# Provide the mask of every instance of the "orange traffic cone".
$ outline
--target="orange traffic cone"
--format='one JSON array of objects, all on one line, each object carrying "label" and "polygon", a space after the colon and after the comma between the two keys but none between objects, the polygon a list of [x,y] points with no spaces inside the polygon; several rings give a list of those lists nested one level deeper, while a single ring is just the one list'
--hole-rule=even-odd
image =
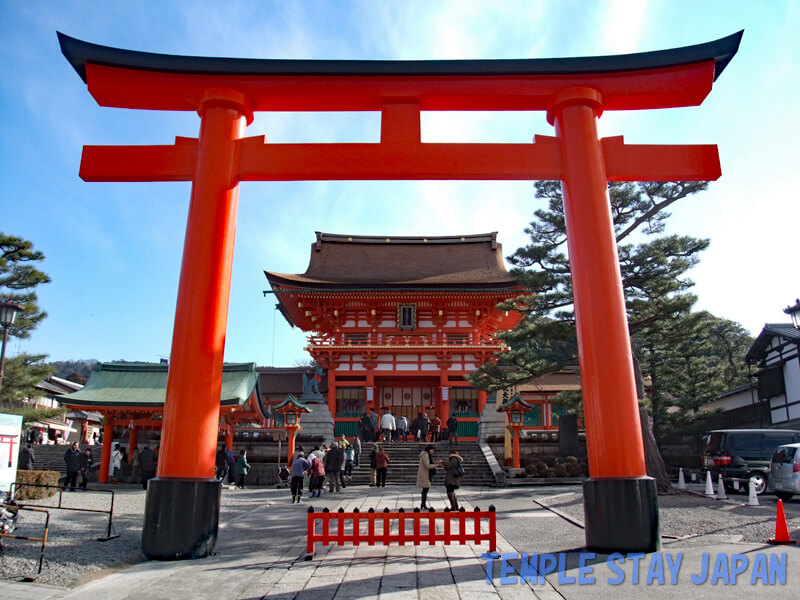
[{"label": "orange traffic cone", "polygon": [[768,543],[775,545],[796,544],[797,542],[791,539],[789,535],[787,523],[785,516],[782,500],[778,499],[777,502],[777,507],[776,530],[775,538],[768,540]]}]

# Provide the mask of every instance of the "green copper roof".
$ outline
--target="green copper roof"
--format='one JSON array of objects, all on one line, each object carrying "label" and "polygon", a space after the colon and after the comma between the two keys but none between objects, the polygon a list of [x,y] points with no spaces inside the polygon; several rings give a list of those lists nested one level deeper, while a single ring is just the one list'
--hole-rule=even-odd
[{"label": "green copper roof", "polygon": [[300,401],[292,394],[288,394],[285,400],[279,404],[274,407],[275,410],[280,410],[287,406],[291,405],[291,406],[306,412],[311,412],[307,405]]},{"label": "green copper roof", "polygon": [[505,401],[496,409],[501,412],[504,412],[512,408],[515,404],[519,404],[523,408],[527,410],[534,408],[534,405],[530,404],[522,399],[519,393],[515,392],[507,401]]},{"label": "green copper roof", "polygon": [[[147,363],[99,363],[98,367],[90,376],[84,388],[76,392],[58,397],[61,403],[72,406],[88,407],[101,406],[159,408],[164,407],[168,373],[168,365]],[[220,400],[220,406],[235,406],[245,404],[255,389],[260,406],[261,399],[260,386],[260,375],[256,371],[255,363],[224,364]]]}]

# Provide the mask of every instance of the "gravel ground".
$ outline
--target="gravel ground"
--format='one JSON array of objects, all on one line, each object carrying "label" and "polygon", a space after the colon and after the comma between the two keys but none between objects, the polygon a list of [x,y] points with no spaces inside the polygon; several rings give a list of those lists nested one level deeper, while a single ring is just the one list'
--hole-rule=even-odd
[{"label": "gravel ground", "polygon": [[[775,536],[776,510],[774,500],[766,497],[761,499],[762,507],[756,508],[743,506],[747,499],[744,495],[728,501],[718,501],[690,494],[677,494],[659,497],[662,536],[668,536],[678,538],[688,538],[702,535],[707,542],[709,535],[719,536],[716,541],[745,542],[759,543]],[[584,519],[583,500],[581,493],[571,493],[542,499],[541,502],[583,523]],[[800,513],[792,506],[787,509],[787,522],[791,537],[800,542]]]},{"label": "gravel ground", "polygon": [[[42,574],[36,582],[62,587],[71,587],[85,582],[107,571],[146,560],[140,549],[145,499],[145,492],[138,486],[113,486],[114,494],[113,528],[120,537],[103,542],[96,540],[107,533],[108,515],[64,510],[50,510],[50,522]],[[18,581],[37,572],[41,544],[30,541],[2,538],[3,550],[0,554],[0,580]],[[64,491],[62,507],[108,510],[110,503],[110,494],[97,492]],[[221,523],[252,507],[253,496],[249,493],[238,494],[224,491],[222,496]],[[14,535],[41,538],[46,517],[43,513],[20,511],[20,517]],[[57,507],[58,495],[48,499],[32,500],[26,502]]]}]

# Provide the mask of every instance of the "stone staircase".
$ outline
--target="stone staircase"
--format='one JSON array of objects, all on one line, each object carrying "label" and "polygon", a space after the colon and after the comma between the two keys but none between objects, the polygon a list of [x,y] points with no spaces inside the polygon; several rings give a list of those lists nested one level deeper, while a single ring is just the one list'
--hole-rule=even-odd
[{"label": "stone staircase", "polygon": [[[64,461],[64,455],[71,445],[64,444],[62,445],[36,445],[32,446],[35,457],[34,470],[51,471],[57,471],[66,475],[66,465]],[[92,455],[95,465],[99,465],[101,459],[102,445],[96,445],[92,446],[86,445],[82,445],[79,450],[83,451],[87,448],[92,449]]]},{"label": "stone staircase", "polygon": [[[420,442],[407,442],[382,445],[390,459],[387,476],[387,485],[415,485],[419,462],[419,456],[427,444]],[[462,464],[466,472],[462,479],[461,486],[496,486],[495,477],[478,444],[471,442],[461,442],[456,447],[464,460]],[[372,443],[362,443],[361,466],[352,470],[352,481],[348,485],[369,485],[370,479],[369,454],[372,448]],[[436,448],[433,459],[446,461],[452,447],[445,441],[435,443]],[[433,482],[433,487],[444,486],[445,476],[443,469],[438,469]]]}]

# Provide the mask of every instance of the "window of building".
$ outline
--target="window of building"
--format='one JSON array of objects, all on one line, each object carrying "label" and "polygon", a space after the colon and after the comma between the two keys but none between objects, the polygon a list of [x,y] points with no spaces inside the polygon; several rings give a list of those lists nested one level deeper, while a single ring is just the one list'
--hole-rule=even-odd
[{"label": "window of building", "polygon": [[347,344],[352,345],[367,345],[368,341],[366,333],[346,333],[345,336],[345,340]]},{"label": "window of building", "polygon": [[446,336],[446,343],[449,345],[466,345],[468,342],[468,334],[457,334],[447,333]]},{"label": "window of building", "polygon": [[338,417],[356,417],[363,413],[366,409],[366,389],[363,387],[354,387],[350,388],[336,388],[336,409]]},{"label": "window of building", "polygon": [[458,413],[477,412],[477,401],[478,391],[473,388],[468,388],[454,387],[449,389],[449,394],[451,410]]}]

